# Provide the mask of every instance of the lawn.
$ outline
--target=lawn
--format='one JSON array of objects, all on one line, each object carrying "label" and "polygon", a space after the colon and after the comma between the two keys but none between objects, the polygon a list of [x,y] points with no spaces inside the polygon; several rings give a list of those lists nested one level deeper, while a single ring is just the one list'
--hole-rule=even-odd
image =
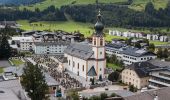
[{"label": "lawn", "polygon": [[18,66],[23,64],[25,63],[18,59],[11,59],[13,60],[9,60],[16,66]]},{"label": "lawn", "polygon": [[120,69],[120,67],[112,63],[107,63],[107,67],[110,68],[114,69],[112,70]]},{"label": "lawn", "polygon": [[0,73],[3,73],[4,72],[3,67],[0,67]]},{"label": "lawn", "polygon": [[132,0],[135,2],[131,3],[133,4],[128,7],[135,10],[137,10],[141,11],[145,9],[145,6],[149,1],[153,1],[151,2],[153,3],[155,8],[157,9],[161,8],[165,8],[168,1],[169,0]]},{"label": "lawn", "polygon": [[[27,20],[21,20],[17,21],[17,22],[22,25],[21,28],[21,29],[26,30],[48,30],[50,29],[51,31],[58,30],[63,30],[69,32],[79,31],[85,35],[86,37],[88,36],[92,36],[90,35],[94,32],[93,28],[93,25],[89,23],[83,23],[71,21],[59,21],[51,22],[47,21],[37,22],[31,23],[34,24],[34,26],[31,26],[28,22]],[[35,24],[36,24],[38,25],[35,26]],[[42,26],[39,25],[41,24]]]},{"label": "lawn", "polygon": [[155,41],[149,41],[149,42],[154,44],[155,45],[165,45],[170,43],[167,42]]},{"label": "lawn", "polygon": [[[75,22],[71,20],[69,21],[57,21],[51,22],[47,21],[43,21],[31,23],[32,24],[31,26],[27,20],[19,20],[17,21],[21,26],[22,24],[21,29],[29,31],[32,30],[48,30],[50,29],[51,31],[58,30],[63,30],[67,32],[70,32],[79,31],[85,35],[85,37],[87,37],[91,36],[94,31],[93,24],[89,23],[87,23]],[[126,37],[114,36],[109,35],[108,32],[108,31],[109,29],[121,31],[121,32],[125,31],[140,32],[144,32],[148,33],[150,31],[147,29],[142,31],[140,30],[136,30],[121,28],[117,28],[113,27],[112,28],[108,28],[104,29],[107,31],[106,34],[106,38],[105,36],[106,41],[110,41],[114,38],[119,39],[126,39]],[[167,42],[151,41],[150,42],[155,44],[156,45],[167,44]],[[166,31],[165,28],[161,28],[158,30]]]},{"label": "lawn", "polygon": [[[46,0],[40,3],[37,3],[32,5],[26,6],[20,6],[20,9],[26,8],[30,10],[35,10],[35,8],[39,8],[41,10],[45,9],[50,6],[52,5],[56,5],[54,6],[60,8],[61,6],[68,5],[78,5],[82,4],[80,5],[84,4],[82,5],[87,4],[92,4],[96,3],[96,0]],[[108,3],[123,2],[127,0],[97,0],[101,3]]]}]

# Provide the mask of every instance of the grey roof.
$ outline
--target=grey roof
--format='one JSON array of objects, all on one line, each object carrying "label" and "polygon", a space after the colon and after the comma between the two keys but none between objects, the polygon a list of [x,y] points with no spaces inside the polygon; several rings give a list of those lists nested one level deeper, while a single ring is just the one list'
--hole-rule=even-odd
[{"label": "grey roof", "polygon": [[142,48],[143,49],[139,49],[134,47],[125,47],[127,48],[122,48],[124,49],[120,52],[123,54],[129,55],[137,57],[146,56],[144,55],[157,56],[155,54],[146,50]]},{"label": "grey roof", "polygon": [[56,45],[68,45],[70,44],[66,41],[57,41],[55,42],[36,42],[35,45],[38,46],[43,46]]},{"label": "grey roof", "polygon": [[90,58],[94,53],[92,49],[92,46],[89,45],[84,43],[74,43],[72,44],[71,44],[66,48],[64,52],[67,54],[71,55],[72,56],[80,58],[86,60]]},{"label": "grey roof", "polygon": [[67,57],[64,57],[62,54],[61,56],[57,56],[54,58],[57,58],[59,62],[65,63],[68,62]]},{"label": "grey roof", "polygon": [[17,96],[12,90],[8,89],[0,88],[0,100],[20,100]]},{"label": "grey roof", "polygon": [[170,62],[158,60],[159,59],[156,59],[148,61],[150,63],[156,66],[163,67],[169,67],[170,66]]},{"label": "grey roof", "polygon": [[88,76],[97,76],[97,74],[93,65],[87,73]]},{"label": "grey roof", "polygon": [[126,97],[124,97],[124,100],[154,100],[154,99],[156,95],[158,96],[158,100],[170,100],[170,87],[166,87],[164,88],[153,90],[142,92],[135,95],[130,96]]},{"label": "grey roof", "polygon": [[123,47],[126,47],[128,45],[121,43],[110,43],[105,45],[107,46],[105,47],[116,48],[114,49],[119,49]]},{"label": "grey roof", "polygon": [[149,76],[149,72],[150,72],[154,69],[159,68],[159,67],[152,64],[148,62],[137,62],[135,63],[134,63],[125,67],[125,69],[130,69],[135,71],[136,73],[140,78],[147,77]]},{"label": "grey roof", "polygon": [[48,74],[47,73],[43,73],[45,74],[45,79],[47,83],[48,86],[56,86],[60,84],[53,78]]}]

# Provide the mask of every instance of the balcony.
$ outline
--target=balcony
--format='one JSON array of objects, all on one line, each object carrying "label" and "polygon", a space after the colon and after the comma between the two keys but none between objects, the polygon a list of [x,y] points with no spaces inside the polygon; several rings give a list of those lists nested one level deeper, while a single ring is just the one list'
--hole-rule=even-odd
[{"label": "balcony", "polygon": [[151,79],[149,79],[149,83],[150,82],[162,85],[169,87],[170,85],[170,84],[159,81]]}]

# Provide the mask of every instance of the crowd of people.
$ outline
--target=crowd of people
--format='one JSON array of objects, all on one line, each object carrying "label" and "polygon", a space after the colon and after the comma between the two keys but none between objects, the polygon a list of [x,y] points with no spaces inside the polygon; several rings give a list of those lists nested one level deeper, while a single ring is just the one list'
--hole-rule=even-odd
[{"label": "crowd of people", "polygon": [[58,69],[59,63],[50,58],[51,57],[45,56],[33,56],[32,59],[34,61],[46,72],[50,74],[57,82],[59,82],[62,87],[66,89],[78,88],[82,88],[83,87],[82,83],[81,83],[77,80],[76,79],[71,77],[68,73],[58,71]]}]

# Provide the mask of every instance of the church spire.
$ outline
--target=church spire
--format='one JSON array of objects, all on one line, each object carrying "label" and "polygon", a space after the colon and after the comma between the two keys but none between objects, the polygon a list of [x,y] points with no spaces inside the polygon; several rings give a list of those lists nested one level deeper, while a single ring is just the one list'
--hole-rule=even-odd
[{"label": "church spire", "polygon": [[96,36],[102,36],[103,34],[104,25],[103,25],[101,17],[103,17],[101,15],[101,11],[99,9],[99,12],[97,16],[97,21],[94,27],[96,32],[95,33]]}]

